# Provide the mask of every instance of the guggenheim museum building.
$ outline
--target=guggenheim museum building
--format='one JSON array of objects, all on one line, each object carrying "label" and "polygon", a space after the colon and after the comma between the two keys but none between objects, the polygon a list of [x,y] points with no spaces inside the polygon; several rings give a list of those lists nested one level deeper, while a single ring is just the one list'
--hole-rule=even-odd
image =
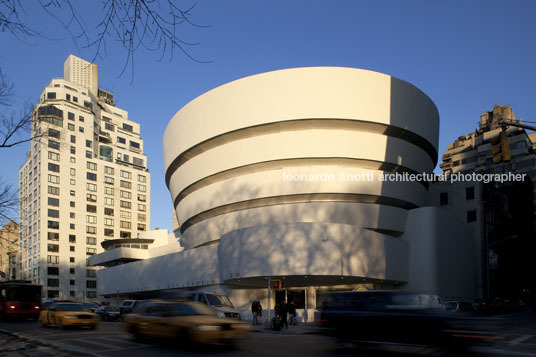
[{"label": "guggenheim museum building", "polygon": [[[179,228],[164,244],[147,250],[140,259],[130,259],[128,264],[115,264],[99,271],[98,280],[99,295],[119,300],[165,289],[189,289],[225,292],[245,312],[253,299],[259,299],[264,307],[273,306],[277,299],[287,298],[296,301],[303,312],[315,312],[329,291],[360,289],[402,289],[437,294],[443,297],[474,297],[476,271],[473,263],[472,230],[463,222],[459,222],[438,207],[430,204],[429,184],[421,174],[432,174],[438,158],[439,114],[432,100],[412,84],[385,74],[360,69],[335,67],[310,67],[286,69],[246,77],[215,88],[194,99],[178,111],[168,124],[163,140],[166,184],[169,188]],[[109,251],[91,258],[96,265],[104,265],[111,260]]]}]

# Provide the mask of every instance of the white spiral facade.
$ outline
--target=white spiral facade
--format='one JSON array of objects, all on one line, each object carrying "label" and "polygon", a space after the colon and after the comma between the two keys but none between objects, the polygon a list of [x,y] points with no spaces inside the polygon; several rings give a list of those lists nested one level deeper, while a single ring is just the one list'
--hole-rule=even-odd
[{"label": "white spiral facade", "polygon": [[[379,181],[378,176],[392,173],[407,174],[431,173],[436,164],[439,127],[439,116],[434,103],[422,92],[411,84],[384,74],[359,69],[330,67],[314,67],[281,70],[252,76],[223,85],[200,96],[183,107],[171,120],[164,135],[164,155],[167,184],[174,202],[184,246],[188,249],[219,243],[217,260],[224,282],[271,275],[343,276],[407,282],[408,243],[399,237],[404,233],[408,210],[422,206],[426,199],[427,183],[415,181]],[[343,175],[373,180],[342,180]],[[293,180],[296,176],[319,178],[315,180]],[[294,262],[285,262],[289,256]]]}]

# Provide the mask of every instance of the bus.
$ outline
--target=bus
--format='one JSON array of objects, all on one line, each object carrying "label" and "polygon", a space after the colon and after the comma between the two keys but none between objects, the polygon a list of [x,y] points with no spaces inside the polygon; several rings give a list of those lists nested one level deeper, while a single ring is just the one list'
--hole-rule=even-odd
[{"label": "bus", "polygon": [[35,285],[26,280],[14,280],[10,281],[0,282],[0,319],[4,320],[10,318],[20,318],[25,319],[30,318],[36,320],[39,318],[41,307],[41,285]]}]

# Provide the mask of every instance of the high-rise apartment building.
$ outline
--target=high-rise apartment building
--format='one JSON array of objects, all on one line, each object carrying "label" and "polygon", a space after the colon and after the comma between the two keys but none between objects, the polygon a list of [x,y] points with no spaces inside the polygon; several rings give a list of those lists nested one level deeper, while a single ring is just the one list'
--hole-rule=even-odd
[{"label": "high-rise apartment building", "polygon": [[[439,205],[473,227],[474,256],[477,261],[478,289],[484,297],[494,296],[515,298],[526,297],[525,292],[535,288],[529,276],[533,275],[534,265],[529,267],[529,259],[524,255],[534,249],[533,237],[536,206],[536,185],[536,133],[527,133],[523,127],[529,127],[516,120],[512,109],[509,105],[503,106],[495,105],[492,110],[481,114],[478,128],[473,132],[461,136],[443,152],[441,167],[445,175],[458,175],[455,181],[448,180],[431,185],[428,204]],[[503,182],[468,179],[470,177],[489,177],[496,174],[511,178],[514,173],[520,180],[510,180]]]},{"label": "high-rise apartment building", "polygon": [[41,138],[32,142],[25,162],[19,170],[20,266],[20,277],[43,285],[45,298],[68,298],[80,301],[96,299],[97,295],[96,269],[87,265],[88,256],[104,251],[100,244],[106,239],[135,238],[138,232],[148,230],[150,222],[150,174],[147,168],[147,158],[143,152],[143,141],[140,136],[140,124],[128,119],[128,113],[114,104],[113,94],[98,88],[98,67],[71,54],[64,64],[64,78],[54,78],[43,91],[32,115],[32,135],[42,134]]}]

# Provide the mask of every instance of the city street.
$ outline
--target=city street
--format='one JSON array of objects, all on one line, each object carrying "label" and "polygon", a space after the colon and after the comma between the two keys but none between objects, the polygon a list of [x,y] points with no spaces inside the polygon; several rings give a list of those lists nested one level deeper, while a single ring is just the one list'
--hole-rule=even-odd
[{"label": "city street", "polygon": [[[186,346],[174,343],[162,344],[149,344],[135,342],[130,335],[124,331],[121,322],[102,322],[96,330],[65,330],[41,327],[38,322],[28,321],[0,322],[0,356],[126,356],[133,357],[150,355],[155,357],[177,355],[208,356],[283,356],[287,355],[302,356],[340,356],[355,355],[356,351],[346,346],[342,348],[332,338],[322,335],[320,330],[310,325],[290,326],[288,330],[277,332],[257,326],[248,338],[240,342],[236,348],[223,348],[219,346],[204,346],[190,345]],[[470,350],[481,356],[536,356],[536,326],[533,313],[522,313],[500,318],[501,326],[500,338],[489,344],[475,346]],[[394,346],[385,346],[391,351],[412,354],[427,354],[435,351],[414,348],[401,348]],[[363,351],[358,351],[356,355],[369,355]]]}]

